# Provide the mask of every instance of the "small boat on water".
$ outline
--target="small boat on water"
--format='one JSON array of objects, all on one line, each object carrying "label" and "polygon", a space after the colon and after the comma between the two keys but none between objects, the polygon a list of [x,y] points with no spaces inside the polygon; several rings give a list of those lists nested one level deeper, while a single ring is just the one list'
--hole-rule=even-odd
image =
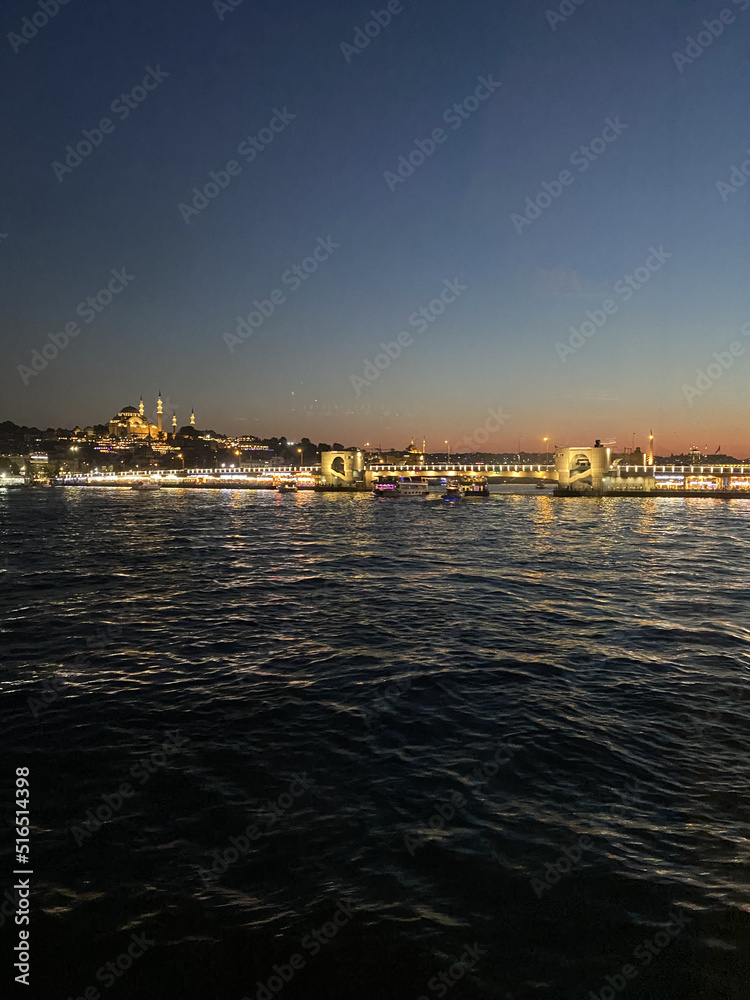
[{"label": "small boat on water", "polygon": [[463,489],[459,486],[449,486],[441,496],[441,499],[448,501],[463,501],[464,497]]},{"label": "small boat on water", "polygon": [[486,479],[478,479],[464,478],[448,485],[444,494],[442,494],[442,499],[449,501],[468,499],[486,498],[490,496],[488,484]]},{"label": "small boat on water", "polygon": [[374,496],[385,497],[405,497],[424,496],[429,493],[429,486],[427,480],[417,477],[384,477],[376,482],[374,488]]},{"label": "small boat on water", "polygon": [[470,479],[463,481],[462,486],[465,498],[469,499],[478,498],[485,498],[490,496],[489,486],[486,479]]},{"label": "small boat on water", "polygon": [[298,489],[296,482],[285,482],[280,484],[277,488],[278,492],[283,494],[290,493],[296,493]]},{"label": "small boat on water", "polygon": [[154,480],[140,480],[132,485],[132,489],[136,491],[149,491],[161,489],[161,483]]}]

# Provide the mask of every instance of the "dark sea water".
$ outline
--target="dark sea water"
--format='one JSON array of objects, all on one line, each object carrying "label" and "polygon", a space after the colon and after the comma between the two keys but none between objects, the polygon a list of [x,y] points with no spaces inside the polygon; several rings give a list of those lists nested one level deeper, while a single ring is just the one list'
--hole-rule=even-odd
[{"label": "dark sea water", "polygon": [[[71,489],[0,491],[2,638],[3,817],[2,892],[13,883],[11,782],[16,764],[31,767],[33,894],[31,997],[82,997],[88,986],[106,998],[277,998],[572,1000],[583,998],[748,1000],[750,988],[750,501],[705,499],[560,499],[533,491],[459,505],[428,499],[388,501],[357,495]],[[12,987],[10,918],[3,918],[2,982]]]}]

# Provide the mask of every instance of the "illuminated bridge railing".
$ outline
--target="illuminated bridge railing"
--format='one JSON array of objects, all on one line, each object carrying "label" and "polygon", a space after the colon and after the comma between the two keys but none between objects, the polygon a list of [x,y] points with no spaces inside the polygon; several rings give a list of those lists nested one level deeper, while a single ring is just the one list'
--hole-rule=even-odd
[{"label": "illuminated bridge railing", "polygon": [[611,475],[620,472],[628,472],[642,475],[647,474],[670,474],[690,476],[699,475],[720,475],[724,476],[739,475],[750,475],[750,463],[746,464],[724,465],[691,465],[687,466],[673,465],[643,466],[622,465],[612,466],[607,474]]},{"label": "illuminated bridge railing", "polygon": [[366,465],[366,471],[374,473],[407,473],[411,474],[447,472],[475,472],[485,474],[523,472],[556,474],[556,469],[554,465],[536,464],[472,464],[450,463],[415,465],[391,465],[376,463]]},{"label": "illuminated bridge railing", "polygon": [[175,479],[221,477],[238,478],[272,478],[276,476],[309,475],[321,475],[321,466],[303,467],[296,466],[292,467],[246,466],[234,468],[226,467],[200,469],[168,470],[145,469],[111,473],[88,472],[66,473],[58,478],[71,480],[92,479],[110,482],[125,480],[156,478]]},{"label": "illuminated bridge railing", "polygon": [[233,476],[237,478],[248,477],[261,477],[266,478],[278,475],[320,475],[322,466],[312,466],[308,467],[292,466],[282,467],[278,466],[250,465],[252,466],[211,468],[205,469],[185,469],[183,475],[188,476]]}]

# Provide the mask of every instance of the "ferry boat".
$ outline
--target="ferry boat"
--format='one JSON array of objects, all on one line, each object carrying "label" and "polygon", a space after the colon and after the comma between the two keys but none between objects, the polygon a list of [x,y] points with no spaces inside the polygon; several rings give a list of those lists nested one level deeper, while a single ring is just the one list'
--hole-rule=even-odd
[{"label": "ferry boat", "polygon": [[374,488],[374,495],[381,497],[393,497],[424,496],[429,493],[429,486],[427,480],[416,477],[384,477],[376,482]]},{"label": "ferry boat", "polygon": [[132,489],[138,491],[149,491],[156,490],[161,488],[161,483],[154,480],[140,480],[132,485]]},{"label": "ferry boat", "polygon": [[486,479],[473,479],[465,478],[448,485],[444,494],[442,494],[442,499],[451,501],[458,500],[480,498],[485,498],[490,496],[488,484]]},{"label": "ferry boat", "polygon": [[291,493],[296,493],[298,489],[296,482],[283,482],[277,487],[277,491],[282,494]]},{"label": "ferry boat", "polygon": [[486,479],[470,479],[463,481],[462,486],[464,497],[469,499],[474,498],[485,498],[490,496],[489,486]]}]

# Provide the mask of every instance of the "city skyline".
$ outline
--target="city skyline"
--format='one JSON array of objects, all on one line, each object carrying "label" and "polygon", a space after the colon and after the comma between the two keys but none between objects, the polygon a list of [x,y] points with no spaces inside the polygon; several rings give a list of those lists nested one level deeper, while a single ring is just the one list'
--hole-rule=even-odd
[{"label": "city skyline", "polygon": [[[372,440],[345,440],[344,447],[366,448],[374,452],[380,450],[400,450],[408,438],[413,446],[422,444],[426,454],[464,453],[511,454],[521,452],[540,454],[553,451],[555,447],[588,446],[597,437],[594,433],[564,442],[549,434],[536,439],[533,435],[521,434],[515,443],[508,435],[502,438],[502,411],[496,408],[484,423],[475,428],[471,435],[429,439],[405,429],[399,438],[378,440],[377,435],[371,435]],[[71,424],[48,424],[38,421],[26,425],[10,420],[14,425],[34,427],[41,431],[64,429],[70,431],[77,428],[81,431],[88,427],[105,426],[111,431],[113,423],[127,411],[131,411],[133,417],[143,417],[144,433],[131,436],[146,441],[157,428],[149,418],[152,413],[156,422],[159,418],[158,407],[160,399],[163,403],[163,433],[168,436],[185,428],[210,431],[234,440],[244,436],[265,440],[284,438],[290,442],[306,439],[314,443],[325,441],[341,443],[346,435],[341,429],[325,438],[312,436],[304,432],[289,435],[276,433],[280,428],[273,428],[267,433],[250,433],[245,429],[231,430],[196,421],[195,408],[191,406],[187,421],[178,417],[176,408],[168,405],[169,397],[164,401],[159,390],[150,409],[141,394],[138,405],[129,403],[119,408],[114,416],[105,420],[85,421],[78,420]],[[720,443],[712,449],[708,442],[692,441],[683,448],[673,447],[659,449],[658,437],[651,428],[648,433],[637,430],[619,439],[602,437],[598,438],[616,454],[641,449],[645,454],[652,446],[656,455],[686,455],[695,448],[706,454],[730,454],[729,450]],[[495,447],[494,442],[505,440],[509,447]],[[746,453],[740,449],[737,457]]]}]

